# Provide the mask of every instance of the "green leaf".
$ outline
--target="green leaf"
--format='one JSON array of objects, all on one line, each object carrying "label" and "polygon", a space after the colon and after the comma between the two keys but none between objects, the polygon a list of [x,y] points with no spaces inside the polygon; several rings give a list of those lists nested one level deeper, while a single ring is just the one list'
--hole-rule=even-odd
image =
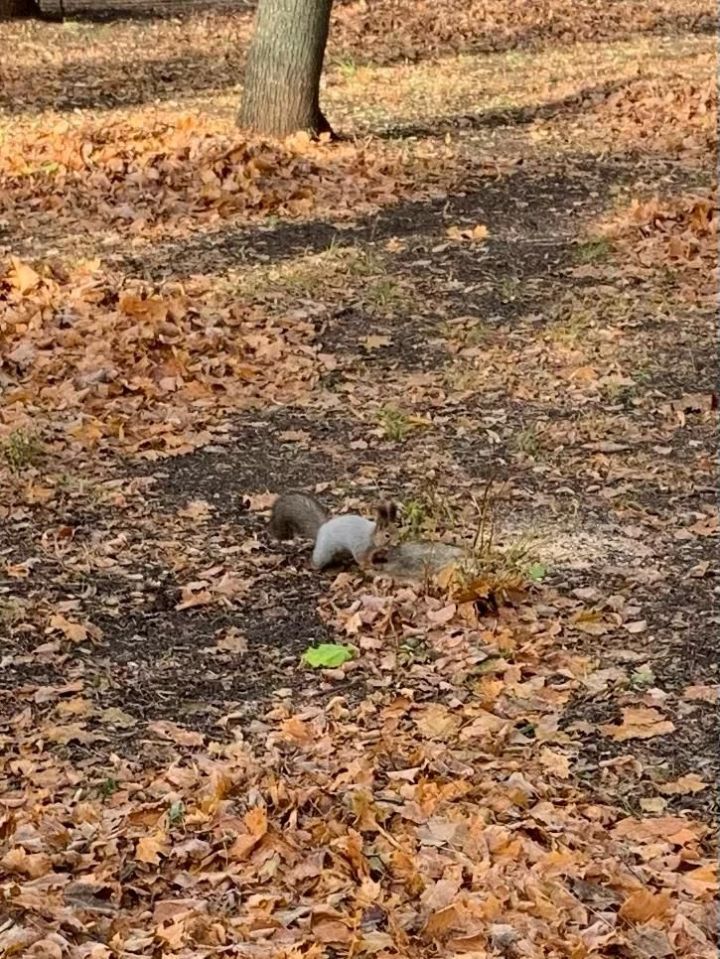
[{"label": "green leaf", "polygon": [[176,801],[170,805],[167,816],[170,825],[178,825],[184,820],[185,812],[184,804],[180,801]]},{"label": "green leaf", "polygon": [[652,669],[648,663],[644,663],[637,668],[632,674],[630,680],[633,687],[643,687],[652,686],[655,682],[655,675]]},{"label": "green leaf", "polygon": [[353,658],[353,652],[349,647],[337,644],[321,644],[315,647],[310,647],[303,653],[303,661],[308,665],[314,668],[336,668]]},{"label": "green leaf", "polygon": [[534,582],[540,582],[546,575],[547,571],[545,566],[540,563],[533,563],[528,569],[528,577]]}]

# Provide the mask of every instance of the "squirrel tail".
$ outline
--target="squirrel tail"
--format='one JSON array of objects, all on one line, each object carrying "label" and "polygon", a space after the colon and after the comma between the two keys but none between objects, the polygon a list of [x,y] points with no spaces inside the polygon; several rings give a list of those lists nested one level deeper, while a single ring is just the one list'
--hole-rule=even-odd
[{"label": "squirrel tail", "polygon": [[273,505],[270,520],[270,528],[275,537],[281,540],[291,539],[295,536],[300,535],[315,542],[320,526],[328,520],[330,514],[314,496],[300,492],[289,492],[280,495]]}]

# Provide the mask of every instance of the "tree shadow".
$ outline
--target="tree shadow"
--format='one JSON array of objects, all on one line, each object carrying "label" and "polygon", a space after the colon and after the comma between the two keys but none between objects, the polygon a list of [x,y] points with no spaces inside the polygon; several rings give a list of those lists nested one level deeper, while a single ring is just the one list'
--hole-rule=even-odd
[{"label": "tree shadow", "polygon": [[[448,224],[472,220],[487,225],[492,237],[509,233],[526,234],[543,247],[540,257],[549,249],[547,241],[566,204],[599,205],[614,183],[631,176],[626,165],[608,160],[600,164],[591,157],[571,165],[571,169],[563,173],[550,173],[540,176],[518,165],[513,172],[499,178],[489,176],[479,185],[474,181],[472,188],[446,198],[403,202],[360,220],[352,229],[342,228],[327,220],[307,222],[283,222],[272,228],[226,224],[214,231],[201,233],[155,245],[136,254],[121,254],[114,262],[124,272],[152,283],[204,274],[224,275],[227,271],[259,263],[270,264],[339,247],[413,236],[438,240],[444,237]],[[511,257],[512,240],[501,243]]]},{"label": "tree shadow", "polygon": [[110,0],[106,3],[89,0],[39,0],[39,5],[43,13],[80,23],[109,23],[126,21],[135,22],[174,20],[187,20],[197,14],[254,12],[256,3],[251,0],[154,0],[150,3],[145,0]]},{"label": "tree shadow", "polygon": [[228,54],[224,57],[191,50],[175,57],[159,59],[101,60],[84,63],[71,62],[43,68],[42,75],[36,76],[34,70],[16,71],[5,79],[0,92],[0,109],[9,114],[27,114],[52,109],[62,111],[81,109],[108,109],[182,97],[189,93],[200,94],[205,91],[233,87],[239,82],[244,66],[244,53]]},{"label": "tree shadow", "polygon": [[573,115],[585,108],[589,102],[600,102],[609,95],[632,85],[636,78],[618,81],[610,81],[596,86],[583,88],[577,92],[555,100],[533,105],[491,109],[472,114],[437,115],[427,121],[397,125],[378,130],[367,130],[380,139],[406,139],[439,136],[460,129],[469,130],[529,125],[537,120],[551,119],[563,114]]}]

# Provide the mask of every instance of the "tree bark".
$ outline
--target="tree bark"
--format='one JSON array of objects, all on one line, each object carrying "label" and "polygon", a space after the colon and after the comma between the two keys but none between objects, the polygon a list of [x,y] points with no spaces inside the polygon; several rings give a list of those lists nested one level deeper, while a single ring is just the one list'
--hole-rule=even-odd
[{"label": "tree bark", "polygon": [[0,0],[0,21],[9,20],[27,17],[41,17],[41,11],[36,0]]},{"label": "tree bark", "polygon": [[266,135],[282,138],[298,131],[306,131],[313,135],[332,131],[319,106],[319,86],[328,33],[332,0],[259,0],[256,16],[254,33],[247,61],[243,99],[238,121],[240,126]]}]

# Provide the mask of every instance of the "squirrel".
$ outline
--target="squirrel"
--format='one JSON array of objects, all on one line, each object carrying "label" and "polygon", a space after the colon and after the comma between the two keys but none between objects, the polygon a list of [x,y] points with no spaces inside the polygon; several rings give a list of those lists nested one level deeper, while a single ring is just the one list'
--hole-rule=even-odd
[{"label": "squirrel", "polygon": [[420,580],[438,573],[447,567],[461,563],[466,555],[463,549],[446,543],[424,540],[392,544],[393,534],[397,524],[397,507],[392,503],[382,503],[377,507],[375,523],[357,514],[332,516],[313,495],[294,491],[281,494],[272,506],[270,526],[273,533],[279,540],[288,540],[299,534],[314,542],[312,561],[314,567],[320,569],[350,555],[359,565],[372,574],[388,576],[399,579]]},{"label": "squirrel", "polygon": [[385,546],[390,540],[398,512],[394,503],[382,503],[377,507],[375,522],[356,514],[332,516],[313,495],[292,491],[280,495],[273,505],[270,520],[271,531],[280,540],[292,539],[297,534],[315,542],[311,561],[315,568],[321,569],[351,555],[359,566],[371,564],[374,551]]}]

